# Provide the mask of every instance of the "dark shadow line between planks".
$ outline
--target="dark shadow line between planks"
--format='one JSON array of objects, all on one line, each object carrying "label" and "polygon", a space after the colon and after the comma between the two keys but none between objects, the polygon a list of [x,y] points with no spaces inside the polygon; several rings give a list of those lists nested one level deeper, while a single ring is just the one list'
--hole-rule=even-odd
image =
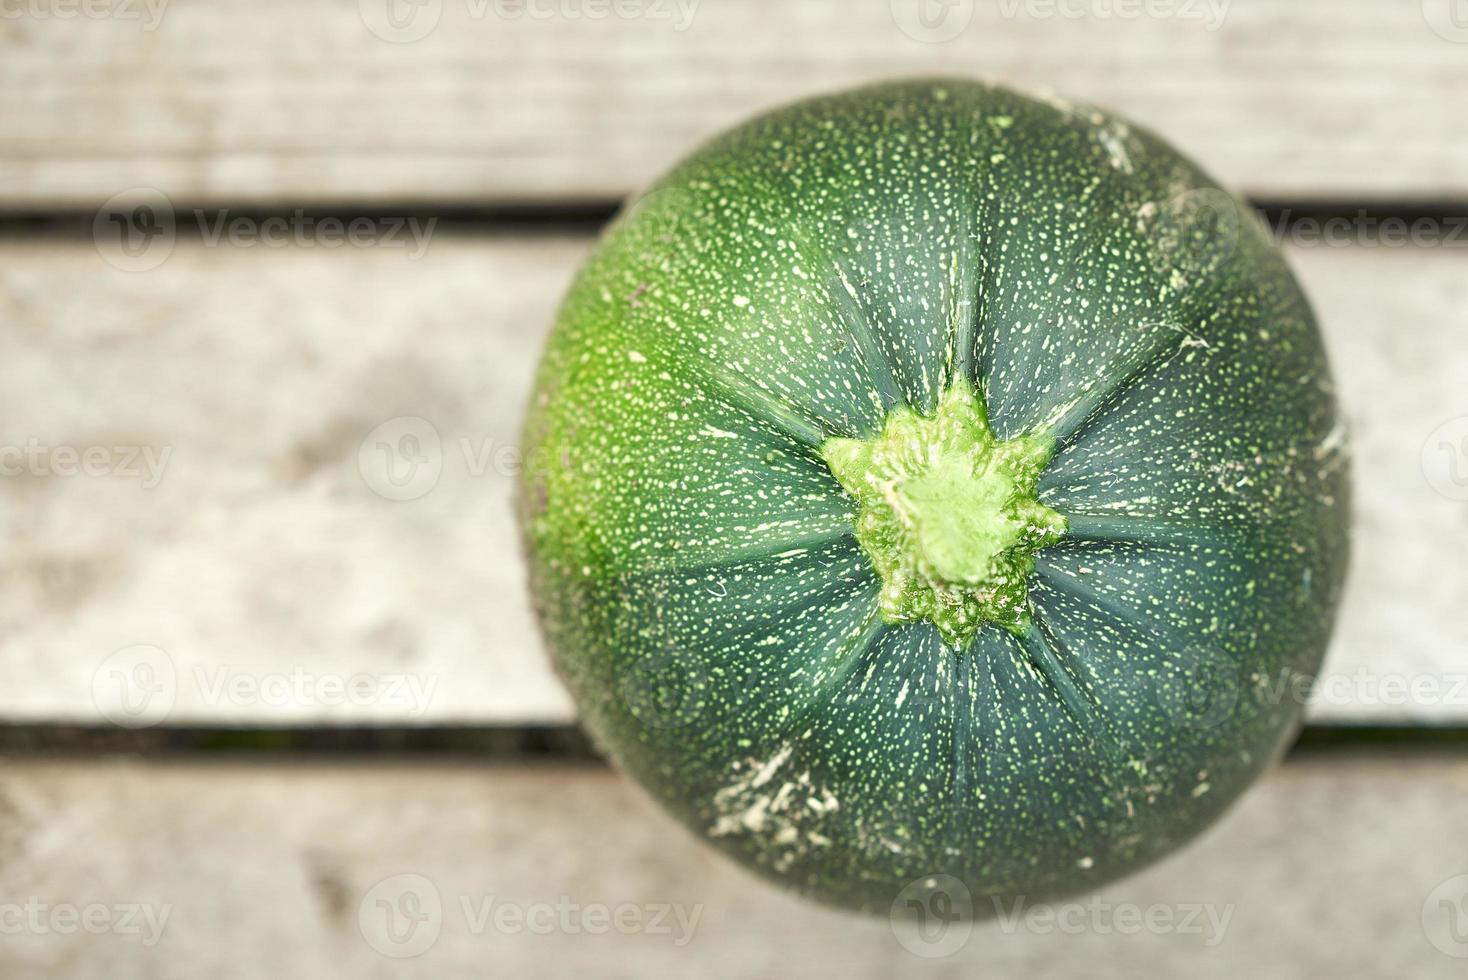
[{"label": "dark shadow line between planks", "polygon": [[[471,761],[490,764],[606,765],[587,734],[576,725],[513,726],[353,727],[310,726],[275,728],[208,726],[166,726],[137,730],[106,726],[30,723],[0,725],[0,763],[99,758],[249,759],[274,762],[325,757],[390,760],[396,757],[428,757],[446,761]],[[1305,727],[1287,754],[1286,762],[1372,753],[1426,754],[1439,753],[1468,755],[1468,727],[1313,724]]]},{"label": "dark shadow line between planks", "polygon": [[[258,224],[269,218],[301,216],[314,221],[332,217],[347,222],[362,218],[371,222],[415,218],[422,222],[436,220],[435,233],[478,235],[501,233],[531,233],[594,234],[617,214],[623,202],[605,198],[572,198],[556,201],[491,201],[457,204],[407,200],[366,205],[359,203],[252,203],[239,206],[201,205],[181,199],[173,202],[180,241],[198,240],[200,223],[213,228],[222,216]],[[1319,199],[1288,201],[1258,200],[1251,204],[1276,240],[1289,239],[1307,223],[1343,219],[1377,227],[1384,221],[1463,223],[1465,231],[1443,247],[1468,248],[1468,201],[1423,202]],[[30,238],[89,239],[97,210],[80,206],[8,208],[0,204],[0,239]]]}]

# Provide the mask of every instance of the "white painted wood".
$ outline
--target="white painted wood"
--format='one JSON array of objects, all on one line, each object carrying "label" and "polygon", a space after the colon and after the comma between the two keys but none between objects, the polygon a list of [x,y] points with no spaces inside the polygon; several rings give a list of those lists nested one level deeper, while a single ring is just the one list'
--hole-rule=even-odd
[{"label": "white painted wood", "polygon": [[[202,724],[558,724],[572,719],[570,704],[546,665],[528,610],[510,502],[519,419],[538,349],[585,239],[435,236],[420,259],[408,248],[211,247],[183,240],[153,272],[126,273],[104,262],[88,241],[0,242],[1,447],[104,448],[112,476],[63,476],[65,456],[39,456],[38,473],[0,478],[0,677],[0,717],[6,720]],[[1434,430],[1468,413],[1468,252],[1459,249],[1293,248],[1292,258],[1324,322],[1354,434],[1358,517],[1355,572],[1324,682],[1309,715],[1318,722],[1463,724],[1468,718],[1467,501],[1442,495],[1424,475],[1423,459],[1445,466]],[[438,482],[389,483],[379,442],[396,449],[415,436]],[[161,481],[146,490],[143,460],[123,474],[128,446],[169,454]],[[426,419],[439,441],[428,436],[400,418]]]},{"label": "white painted wood", "polygon": [[[1468,29],[1451,20],[1451,0],[943,0],[616,0],[622,16],[591,17],[611,0],[431,0],[398,6],[407,30],[387,30],[388,0],[193,0],[126,0],[110,18],[61,15],[83,4],[28,0],[0,21],[0,206],[88,208],[134,185],[157,186],[181,203],[310,202],[322,203],[551,201],[624,196],[711,134],[755,112],[795,97],[892,76],[951,72],[1050,88],[1115,109],[1159,130],[1247,193],[1274,199],[1445,199],[1468,194],[1468,135],[1455,94],[1468,90]],[[919,8],[948,16],[936,33],[920,27]]]},{"label": "white painted wood", "polygon": [[[482,768],[448,765],[199,764],[96,761],[15,763],[0,772],[0,912],[13,906],[35,925],[6,930],[0,961],[4,976],[172,980],[302,977],[752,977],[1035,976],[1100,980],[1141,976],[1278,980],[1311,977],[1461,978],[1468,931],[1453,940],[1450,902],[1464,902],[1468,868],[1461,830],[1468,818],[1468,768],[1460,758],[1306,758],[1271,773],[1205,838],[1130,880],[1055,906],[1053,919],[1031,907],[1012,920],[950,923],[952,956],[927,959],[940,945],[901,946],[888,919],[851,917],[806,904],[746,874],[695,841],[613,773],[593,770]],[[55,927],[94,903],[105,906],[96,933]]]}]

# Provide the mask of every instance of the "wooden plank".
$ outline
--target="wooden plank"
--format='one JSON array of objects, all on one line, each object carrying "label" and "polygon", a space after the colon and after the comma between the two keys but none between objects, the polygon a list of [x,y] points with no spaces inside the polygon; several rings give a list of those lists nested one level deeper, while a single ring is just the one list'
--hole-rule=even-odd
[{"label": "wooden plank", "polygon": [[1046,87],[1116,109],[1174,138],[1227,181],[1268,199],[1438,199],[1468,195],[1468,133],[1452,93],[1468,90],[1467,30],[1450,19],[1450,0],[1390,3],[1370,0],[1004,0],[950,0],[930,7],[945,17],[936,33],[920,25],[920,0],[617,0],[619,15],[593,17],[603,0],[433,0],[397,8],[408,18],[401,32],[386,27],[387,0],[198,0],[114,0],[114,16],[86,17],[65,0],[31,0],[0,25],[0,207],[91,206],[135,185],[159,187],[182,204],[553,201],[618,198],[643,184],[702,139],[752,113],[802,95],[899,75],[953,73]]},{"label": "wooden plank", "polygon": [[[957,917],[923,941],[904,929],[905,946],[887,917],[857,918],[806,904],[737,869],[701,845],[611,772],[413,765],[214,765],[92,761],[11,764],[0,770],[0,913],[7,916],[0,961],[5,976],[153,978],[324,976],[709,977],[827,976],[883,978],[914,973],[937,976],[1291,978],[1303,976],[1461,978],[1468,882],[1461,830],[1468,818],[1468,766],[1461,758],[1331,758],[1287,765],[1269,776],[1202,840],[1132,879],[1051,908],[1000,906],[1004,917],[977,924]],[[64,932],[67,918],[94,904],[97,930]]]},{"label": "wooden plank", "polygon": [[[271,725],[335,720],[414,724],[469,718],[509,723],[568,719],[570,706],[543,663],[528,612],[509,500],[518,427],[540,343],[583,240],[438,241],[420,262],[408,250],[182,246],[156,270],[136,275],[108,266],[85,244],[12,242],[0,247],[0,300],[7,350],[0,374],[12,394],[3,421],[4,445],[109,449],[119,471],[131,446],[149,447],[165,473],[152,487],[144,457],[127,472],[95,479],[44,476],[4,481],[5,589],[0,591],[0,658],[7,676],[32,678],[0,694],[0,717],[97,717],[97,703],[120,709],[140,663],[172,684],[138,720],[237,719]],[[419,434],[405,418],[429,419],[439,435],[438,482],[403,500],[379,448]],[[390,678],[352,695],[345,686],[363,674]]]},{"label": "wooden plank", "polygon": [[[25,681],[0,686],[0,719],[286,725],[320,723],[441,724],[565,723],[572,707],[545,664],[527,607],[510,506],[519,418],[540,343],[586,241],[577,237],[434,237],[419,259],[410,248],[216,247],[183,238],[166,262],[142,275],[103,263],[89,243],[63,240],[0,242],[0,390],[7,391],[0,446],[34,449],[23,473],[0,480],[0,527],[8,544],[0,563],[0,675]],[[1448,484],[1439,427],[1468,413],[1468,251],[1439,248],[1294,248],[1293,259],[1325,323],[1355,440],[1358,520],[1355,573],[1325,678],[1308,714],[1317,722],[1462,724],[1468,721],[1468,593],[1466,488]],[[88,479],[55,450],[105,450],[103,475]],[[159,686],[157,696],[128,716],[122,700]],[[126,457],[139,447],[162,467],[153,486],[146,456]],[[1424,459],[1437,468],[1438,489],[1424,474]],[[411,481],[407,463],[428,457]]]},{"label": "wooden plank", "polygon": [[1353,567],[1329,660],[1310,717],[1342,722],[1358,718],[1462,724],[1468,714],[1468,580],[1458,580],[1468,548],[1468,344],[1468,248],[1293,248],[1290,257],[1314,303],[1329,344],[1354,447],[1355,527]]}]

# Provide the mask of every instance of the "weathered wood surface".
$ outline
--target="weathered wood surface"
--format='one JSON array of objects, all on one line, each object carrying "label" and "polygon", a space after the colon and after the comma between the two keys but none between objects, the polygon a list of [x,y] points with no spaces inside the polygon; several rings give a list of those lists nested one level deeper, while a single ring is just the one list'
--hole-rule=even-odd
[{"label": "weathered wood surface", "polygon": [[[588,243],[579,237],[433,237],[419,259],[410,248],[211,247],[184,238],[156,270],[128,274],[104,262],[88,241],[0,241],[0,390],[6,391],[0,446],[33,450],[0,461],[20,473],[0,477],[0,520],[8,546],[0,560],[0,686],[0,719],[285,725],[324,722],[403,724],[566,722],[571,706],[546,665],[528,610],[510,506],[520,416],[535,358],[559,296]],[[1293,248],[1292,256],[1326,327],[1355,439],[1358,529],[1354,575],[1324,684],[1309,712],[1317,722],[1468,722],[1468,566],[1468,484],[1463,445],[1441,448],[1440,424],[1468,413],[1468,251],[1447,248]],[[102,448],[102,475],[84,476],[82,454]],[[1424,473],[1424,454],[1436,467],[1437,489]]]},{"label": "weathered wood surface", "polygon": [[1275,199],[1461,199],[1468,191],[1468,133],[1455,92],[1468,91],[1468,27],[1452,19],[1454,0],[848,0],[620,0],[379,0],[195,0],[118,0],[100,6],[67,0],[24,0],[0,21],[0,207],[91,206],[131,186],[156,186],[184,204],[561,201],[624,196],[709,135],[756,111],[801,95],[898,75],[953,73],[1050,88],[1111,107],[1159,130],[1250,194]]},{"label": "weathered wood surface", "polygon": [[[1468,943],[1467,763],[1459,757],[1330,757],[1292,761],[1270,775],[1200,842],[1130,880],[1044,910],[1002,905],[1004,917],[976,925],[961,918],[904,947],[887,917],[855,918],[808,905],[766,885],[704,848],[611,772],[442,765],[204,764],[109,761],[29,762],[0,766],[0,973],[8,977],[108,978],[451,977],[974,977],[1129,978],[1139,976],[1280,980],[1310,976],[1460,978]],[[94,904],[95,932],[65,925]]]}]

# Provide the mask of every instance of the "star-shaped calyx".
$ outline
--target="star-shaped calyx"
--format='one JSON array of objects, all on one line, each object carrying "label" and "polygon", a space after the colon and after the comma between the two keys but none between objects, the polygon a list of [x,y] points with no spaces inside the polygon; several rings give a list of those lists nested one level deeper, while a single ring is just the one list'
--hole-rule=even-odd
[{"label": "star-shaped calyx", "polygon": [[1055,450],[1055,441],[1041,432],[1000,441],[990,428],[983,402],[967,382],[958,381],[943,394],[931,418],[905,406],[890,411],[880,432],[869,439],[832,438],[822,445],[822,455],[839,483],[856,500],[855,535],[881,579],[881,615],[892,624],[930,620],[947,642],[962,650],[986,622],[1020,633],[1028,629],[1027,584],[1035,564],[1035,552],[1060,540],[1068,530],[1064,516],[1035,499],[1037,480]]}]

